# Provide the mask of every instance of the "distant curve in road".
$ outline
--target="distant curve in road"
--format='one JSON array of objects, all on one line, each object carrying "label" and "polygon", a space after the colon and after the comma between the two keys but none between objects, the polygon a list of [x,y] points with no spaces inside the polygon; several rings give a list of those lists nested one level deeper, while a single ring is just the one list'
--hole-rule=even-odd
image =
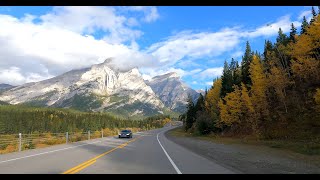
[{"label": "distant curve in road", "polygon": [[164,128],[141,132],[134,134],[132,139],[120,139],[115,136],[96,139],[68,144],[58,145],[45,148],[24,151],[0,155],[0,173],[3,174],[178,174],[232,174],[234,172],[210,160],[196,154],[169,140],[164,136],[164,132],[174,127],[164,127]]}]

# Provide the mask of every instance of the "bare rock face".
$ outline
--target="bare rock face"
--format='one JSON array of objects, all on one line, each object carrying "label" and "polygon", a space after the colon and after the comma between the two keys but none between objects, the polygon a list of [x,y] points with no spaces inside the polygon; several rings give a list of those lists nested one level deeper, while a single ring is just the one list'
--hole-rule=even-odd
[{"label": "bare rock face", "polygon": [[177,73],[173,72],[172,73],[168,73],[163,75],[153,77],[150,81],[146,81],[146,82],[153,90],[165,105],[167,107],[174,111],[180,112],[184,112],[186,109],[187,100],[189,95],[191,96],[194,101],[198,98],[199,94],[199,93],[187,86],[181,79]]},{"label": "bare rock face", "polygon": [[[125,114],[127,115],[140,113],[141,115],[150,114],[148,111],[152,111],[152,113],[161,113],[164,105],[152,90],[150,86],[146,85],[139,71],[135,68],[125,72],[121,72],[108,66],[108,59],[103,63],[91,66],[93,67],[77,70],[73,70],[56,77],[39,82],[29,83],[7,90],[0,95],[0,100],[12,104],[21,104],[21,103],[33,105],[59,107],[74,107],[81,110],[100,111],[111,111],[120,107],[127,108],[131,108],[133,112],[129,111]],[[130,105],[136,106],[138,107],[129,107]]]},{"label": "bare rock face", "polygon": [[188,95],[191,95],[194,100],[198,97],[199,93],[192,89],[182,82],[179,76],[175,73],[170,73],[163,75],[154,77],[151,81],[144,81],[137,67],[127,71],[121,71],[113,67],[111,63],[112,59],[108,59],[102,63],[94,65],[88,68],[70,71],[50,79],[38,82],[27,83],[20,86],[1,85],[0,101],[6,102],[12,104],[25,104],[35,106],[57,107],[68,108],[72,108],[84,111],[93,111],[110,112],[116,115],[120,115],[124,117],[137,116],[147,116],[161,114],[165,111],[185,112]]}]

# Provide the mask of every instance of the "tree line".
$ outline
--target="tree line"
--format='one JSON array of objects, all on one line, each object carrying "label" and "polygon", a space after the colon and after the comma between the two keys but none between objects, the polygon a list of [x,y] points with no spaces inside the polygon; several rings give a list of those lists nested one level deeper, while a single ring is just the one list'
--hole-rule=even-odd
[{"label": "tree line", "polygon": [[141,120],[120,119],[106,113],[98,112],[82,112],[70,109],[48,108],[38,108],[19,105],[0,105],[0,134],[35,133],[50,133],[73,132],[80,132],[95,131],[107,128],[111,129],[128,128],[136,128],[147,129],[163,127],[170,117],[164,116],[151,117]]},{"label": "tree line", "polygon": [[264,49],[263,53],[255,52],[251,50],[250,44],[247,40],[245,51],[241,63],[234,59],[224,63],[223,73],[221,77],[214,79],[212,87],[206,91],[205,96],[200,96],[195,104],[190,97],[188,103],[188,109],[186,113],[181,115],[180,118],[184,123],[184,130],[201,134],[216,133],[233,136],[244,136],[249,135],[264,139],[311,138],[315,136],[319,137],[320,133],[320,16],[312,6],[312,17],[309,23],[304,16],[299,33],[292,22],[290,32],[287,36],[279,27],[278,35],[274,43],[268,40],[264,41]]}]

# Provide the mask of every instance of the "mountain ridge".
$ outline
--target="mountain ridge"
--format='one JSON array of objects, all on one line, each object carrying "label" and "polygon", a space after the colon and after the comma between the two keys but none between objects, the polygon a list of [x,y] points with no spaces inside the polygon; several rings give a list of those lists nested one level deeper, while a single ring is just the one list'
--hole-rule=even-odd
[{"label": "mountain ridge", "polygon": [[[97,112],[101,111],[114,113],[125,117],[138,116],[147,116],[159,114],[163,114],[164,112],[175,111],[181,112],[181,109],[172,106],[166,107],[168,104],[172,104],[172,102],[163,101],[164,98],[159,97],[160,94],[155,91],[153,86],[149,86],[147,81],[143,79],[141,74],[137,68],[134,68],[123,72],[109,64],[113,59],[107,59],[99,64],[95,64],[87,68],[71,70],[55,77],[43,81],[28,83],[8,89],[0,94],[0,100],[12,104],[24,104],[34,106],[42,106],[66,108],[72,108],[84,111],[92,111]],[[153,78],[163,81],[167,78],[172,84],[171,79],[179,85],[179,90],[183,89],[189,92],[195,93],[186,85],[182,82],[180,76],[173,72],[158,76]],[[185,104],[181,98],[179,102],[176,102],[174,106],[184,106]]]}]

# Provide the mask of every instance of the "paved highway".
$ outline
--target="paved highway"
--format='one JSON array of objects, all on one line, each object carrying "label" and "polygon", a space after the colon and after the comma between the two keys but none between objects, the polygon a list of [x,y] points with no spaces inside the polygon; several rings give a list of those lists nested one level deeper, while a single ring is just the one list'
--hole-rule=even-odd
[{"label": "paved highway", "polygon": [[226,174],[235,173],[230,170],[225,168],[214,162],[196,154],[182,147],[167,139],[163,133],[174,127],[164,127],[164,128],[137,133],[133,134],[133,139],[119,139],[115,136],[67,144],[53,146],[47,148],[37,149],[0,155],[0,173],[3,174],[209,174],[221,173]]}]

